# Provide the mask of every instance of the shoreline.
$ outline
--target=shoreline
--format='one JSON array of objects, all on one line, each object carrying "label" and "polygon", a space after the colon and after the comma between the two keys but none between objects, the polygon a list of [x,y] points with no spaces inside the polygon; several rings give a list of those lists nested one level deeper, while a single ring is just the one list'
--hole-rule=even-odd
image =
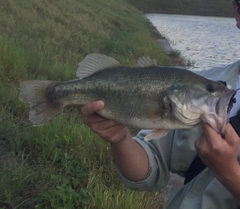
[{"label": "shoreline", "polygon": [[170,62],[171,66],[187,67],[186,66],[185,61],[183,57],[181,56],[181,52],[176,51],[173,49],[168,41],[157,29],[146,16],[145,13],[143,13],[141,12],[142,15],[145,20],[146,20],[150,27],[152,31],[156,34],[157,38],[155,40],[158,45],[163,51],[170,59]]},{"label": "shoreline", "polygon": [[230,18],[234,18],[233,14],[231,12],[230,14],[228,13],[223,14],[217,13],[214,14],[210,13],[204,13],[188,12],[174,11],[170,11],[154,10],[142,10],[141,12],[145,14],[152,14],[154,13],[159,14],[178,15],[195,16],[211,17],[215,17]]}]

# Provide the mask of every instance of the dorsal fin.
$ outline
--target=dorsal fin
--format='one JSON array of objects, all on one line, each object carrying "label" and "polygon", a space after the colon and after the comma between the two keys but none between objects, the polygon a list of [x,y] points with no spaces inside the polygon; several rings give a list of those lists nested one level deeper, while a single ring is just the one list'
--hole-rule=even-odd
[{"label": "dorsal fin", "polygon": [[157,66],[157,62],[156,59],[152,59],[148,56],[149,57],[140,57],[138,60],[138,66],[140,67],[144,67]]},{"label": "dorsal fin", "polygon": [[88,55],[78,64],[78,68],[76,74],[79,79],[89,76],[99,71],[110,68],[120,67],[121,66],[119,62],[113,58],[105,55],[93,53]]}]

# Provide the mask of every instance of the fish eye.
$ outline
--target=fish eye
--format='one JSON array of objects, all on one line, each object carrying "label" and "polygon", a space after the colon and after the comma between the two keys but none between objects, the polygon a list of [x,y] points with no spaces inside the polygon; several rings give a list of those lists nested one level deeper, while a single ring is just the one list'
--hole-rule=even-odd
[{"label": "fish eye", "polygon": [[208,84],[206,89],[208,89],[206,90],[210,92],[210,93],[214,92],[214,86],[212,84]]}]

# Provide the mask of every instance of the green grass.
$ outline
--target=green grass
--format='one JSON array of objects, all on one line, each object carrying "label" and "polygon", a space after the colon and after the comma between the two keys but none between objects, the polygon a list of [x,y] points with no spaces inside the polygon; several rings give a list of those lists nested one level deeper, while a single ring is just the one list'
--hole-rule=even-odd
[{"label": "green grass", "polygon": [[153,194],[131,191],[123,187],[112,165],[109,147],[108,143],[105,142],[84,125],[81,114],[77,108],[68,108],[54,119],[41,127],[33,127],[28,120],[29,106],[18,100],[18,92],[19,83],[24,80],[34,79],[66,80],[75,79],[75,72],[78,62],[86,55],[93,52],[106,54],[115,58],[125,65],[135,65],[139,56],[148,55],[157,59],[159,64],[169,65],[170,60],[157,45],[148,24],[136,9],[123,0],[102,0],[98,1],[88,0],[62,0],[56,1],[46,0],[42,1],[32,0],[8,0],[1,2],[0,14],[0,147],[9,147],[8,157],[10,161],[0,162],[0,209],[19,208],[50,208],[63,209],[78,208],[94,209],[151,208],[158,205],[158,201],[162,198],[161,194]]},{"label": "green grass", "polygon": [[53,2],[45,0],[46,1],[7,0],[2,3],[0,9],[0,33],[19,42],[25,48],[30,52],[36,48],[42,52],[46,52],[51,57],[60,62],[69,63],[76,68],[78,62],[86,55],[93,52],[98,53],[104,53],[112,56],[125,64],[135,63],[139,55],[147,55],[156,57],[161,64],[166,64],[170,61],[164,55],[156,46],[155,41],[149,37],[150,33],[147,24],[136,9],[130,6],[122,0],[118,1],[111,0],[105,1],[82,0],[80,1],[73,0],[69,1],[65,0],[61,0]]}]

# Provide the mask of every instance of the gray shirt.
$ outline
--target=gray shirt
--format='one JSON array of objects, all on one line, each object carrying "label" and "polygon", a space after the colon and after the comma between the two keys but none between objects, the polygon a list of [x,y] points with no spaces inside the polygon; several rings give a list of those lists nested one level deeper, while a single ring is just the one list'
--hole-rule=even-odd
[{"label": "gray shirt", "polygon": [[[194,142],[201,132],[201,124],[189,130],[182,130],[170,131],[168,135],[159,140],[151,140],[147,142],[143,140],[145,135],[151,131],[147,130],[142,130],[136,137],[132,138],[137,141],[143,148],[147,154],[149,162],[149,169],[148,174],[144,180],[137,182],[132,182],[127,179],[117,170],[125,186],[131,189],[136,190],[154,192],[159,191],[168,184],[170,171],[178,174],[184,176],[184,174],[197,154],[194,146]],[[167,202],[164,208],[169,209],[238,209],[238,204],[232,196],[214,176],[208,168],[206,168],[191,181],[175,193]],[[235,88],[240,71],[240,60],[234,63],[225,67],[214,68],[209,70],[197,72],[199,74],[213,80],[220,80],[225,81],[233,88]]]}]

